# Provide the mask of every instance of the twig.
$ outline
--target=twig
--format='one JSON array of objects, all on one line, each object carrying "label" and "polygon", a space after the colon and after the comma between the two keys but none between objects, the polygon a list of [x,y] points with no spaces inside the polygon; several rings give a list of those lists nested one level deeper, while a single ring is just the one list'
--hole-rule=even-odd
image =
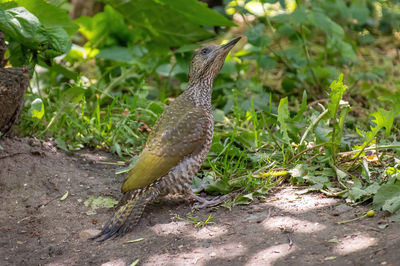
[{"label": "twig", "polygon": [[8,154],[0,156],[0,159],[3,159],[9,157],[13,157],[18,155],[27,154],[26,152],[16,152],[18,153]]},{"label": "twig", "polygon": [[329,111],[329,109],[327,109],[321,113],[315,120],[306,130],[303,135],[299,144],[298,147],[302,145],[309,132],[316,126],[319,122]]},{"label": "twig", "polygon": [[310,147],[301,152],[297,154],[288,161],[287,164],[289,164],[295,159],[305,153],[316,148],[318,148],[325,145],[327,143],[321,143],[323,144],[319,144],[312,147]]},{"label": "twig", "polygon": [[351,151],[343,152],[338,153],[339,155],[344,156],[351,154],[361,152],[362,154],[362,151],[368,151],[372,150],[385,149],[400,148],[400,145],[387,145],[377,146],[376,144],[376,147],[372,147],[360,149]]}]

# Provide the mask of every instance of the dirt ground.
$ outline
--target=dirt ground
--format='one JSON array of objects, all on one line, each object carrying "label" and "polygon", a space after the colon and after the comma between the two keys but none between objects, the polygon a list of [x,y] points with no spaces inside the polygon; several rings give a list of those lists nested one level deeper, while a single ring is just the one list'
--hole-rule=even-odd
[{"label": "dirt ground", "polygon": [[[116,156],[104,152],[84,150],[71,155],[56,149],[52,143],[44,143],[31,139],[7,139],[0,142],[4,149],[0,154],[0,265],[129,265],[139,259],[138,265],[337,265],[400,265],[400,224],[389,223],[383,213],[378,213],[373,217],[339,225],[334,222],[350,219],[366,211],[369,206],[349,207],[340,200],[326,197],[319,194],[303,194],[304,190],[287,185],[277,189],[264,200],[247,206],[236,206],[229,210],[225,208],[206,209],[192,212],[191,207],[193,203],[182,198],[164,198],[148,207],[136,229],[123,237],[100,243],[86,240],[89,236],[96,234],[112,213],[112,209],[98,209],[96,214],[88,215],[89,208],[83,204],[90,196],[120,198],[119,188],[124,176],[114,174],[121,166],[106,163],[119,161]],[[205,220],[211,212],[213,224],[198,228],[183,218],[189,215]],[[66,191],[70,192],[65,200],[59,201]]]}]

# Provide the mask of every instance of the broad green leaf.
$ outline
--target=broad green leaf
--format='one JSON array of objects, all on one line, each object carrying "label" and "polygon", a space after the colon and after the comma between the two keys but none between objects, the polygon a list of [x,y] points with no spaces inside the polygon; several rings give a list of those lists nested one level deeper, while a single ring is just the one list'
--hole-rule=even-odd
[{"label": "broad green leaf", "polygon": [[351,60],[355,60],[357,57],[356,53],[354,52],[353,48],[349,43],[342,41],[338,41],[336,44],[342,56],[347,58]]},{"label": "broad green leaf", "polygon": [[106,48],[116,46],[120,46],[123,44],[133,43],[134,39],[134,32],[139,39],[141,36],[141,34],[136,28],[135,31],[129,29],[129,24],[126,23],[123,15],[110,6],[106,5],[103,12],[98,13],[92,17],[83,16],[76,19],[74,22],[80,25],[79,32],[83,34],[90,42],[85,45],[94,48]]},{"label": "broad green leaf", "polygon": [[400,185],[396,184],[383,184],[377,192],[375,196],[374,195],[373,203],[376,208],[384,210],[393,213],[400,209]]},{"label": "broad green leaf", "polygon": [[[59,55],[66,53],[71,49],[72,43],[69,38],[67,33],[63,28],[59,27],[57,28],[53,28],[46,31],[48,37],[49,43],[49,49],[53,50],[56,54],[53,56],[49,56],[46,58],[52,58]],[[46,53],[49,50],[45,50]]]},{"label": "broad green leaf", "polygon": [[[64,53],[68,52],[71,46],[71,41],[66,31],[61,27],[55,27],[47,28],[40,22],[38,18],[23,7],[10,8],[12,9],[2,10],[0,8],[0,31],[4,32],[9,42],[9,49],[11,56],[10,62],[15,66],[28,65],[31,67],[39,61],[47,62],[49,60]],[[38,56],[36,57],[31,58],[34,53]]]},{"label": "broad green leaf", "polygon": [[89,196],[89,197],[84,203],[85,207],[89,207],[93,210],[95,210],[99,208],[112,208],[119,202],[109,197],[99,197]]},{"label": "broad green leaf", "polygon": [[39,44],[45,42],[47,38],[46,35],[45,30],[39,21],[37,17],[32,14],[27,10],[23,7],[11,8],[13,9],[3,10],[0,9],[0,29],[7,37],[32,48],[37,49],[39,46]]},{"label": "broad green leaf", "polygon": [[393,216],[389,217],[389,222],[400,222],[400,211],[397,211]]},{"label": "broad green leaf", "polygon": [[357,20],[357,24],[361,25],[366,23],[369,18],[370,20],[370,14],[369,10],[365,1],[352,1],[351,3],[350,10],[352,17]]},{"label": "broad green leaf", "polygon": [[36,119],[41,120],[44,115],[45,112],[44,107],[43,101],[39,98],[36,98],[33,102],[32,100],[31,106],[29,110],[29,112],[31,115],[31,117]]},{"label": "broad green leaf", "polygon": [[330,19],[327,15],[320,12],[309,12],[308,17],[309,21],[317,28],[318,28],[324,32],[329,35],[334,35],[342,37],[344,36],[344,32],[341,26],[339,25],[335,22]]},{"label": "broad green leaf", "polygon": [[[201,28],[201,26],[210,26],[227,25],[227,21],[214,12],[210,13],[204,5],[200,5],[193,0],[187,1],[180,0],[179,3],[172,3],[172,1],[157,0],[139,0],[131,1],[107,0],[106,2],[123,15],[126,20],[130,23],[138,36],[142,35],[142,39],[150,39],[159,46],[164,44],[164,47],[178,46],[209,37],[210,33]],[[190,11],[194,9],[198,10],[195,13],[198,18],[194,18],[194,15]]]},{"label": "broad green leaf", "polygon": [[264,34],[266,33],[264,31],[265,25],[261,23],[249,29],[245,32],[245,34],[247,37],[249,43],[255,46],[260,47],[265,47],[269,44],[270,40],[268,36]]},{"label": "broad green leaf", "polygon": [[209,185],[206,186],[204,190],[211,194],[226,194],[232,191],[232,189],[228,182],[225,182],[227,181],[221,179],[217,179],[216,181],[213,180],[209,181]]},{"label": "broad green leaf", "polygon": [[217,122],[224,122],[225,118],[225,114],[223,110],[217,109],[216,108],[213,112],[214,120]]},{"label": "broad green leaf", "polygon": [[70,36],[75,33],[78,28],[78,26],[72,21],[67,12],[43,0],[14,0],[18,5],[23,7],[36,16],[39,20],[42,25],[46,28],[52,29],[53,28],[63,28],[68,34]]},{"label": "broad green leaf", "polygon": [[363,197],[369,195],[366,191],[357,187],[354,187],[349,190],[348,195],[349,198],[355,201],[359,200]]},{"label": "broad green leaf", "polygon": [[207,7],[207,4],[196,0],[158,0],[168,6],[173,10],[179,13],[193,23],[198,25],[209,26],[234,26],[235,24],[222,15]]},{"label": "broad green leaf", "polygon": [[86,90],[81,87],[77,86],[73,86],[69,88],[68,88],[62,92],[62,96],[66,104],[67,103],[77,103],[81,100],[84,95],[85,91]]},{"label": "broad green leaf", "polygon": [[56,143],[57,143],[57,147],[63,150],[68,152],[69,150],[64,140],[58,137],[58,138],[55,139]]},{"label": "broad green leaf", "polygon": [[263,68],[267,70],[275,68],[276,62],[274,58],[268,55],[264,55],[266,54],[262,55],[259,61],[259,65]]},{"label": "broad green leaf", "polygon": [[305,6],[301,5],[300,5],[294,10],[291,15],[291,19],[293,20],[294,25],[297,25],[305,22],[307,18],[306,10]]},{"label": "broad green leaf", "polygon": [[239,195],[238,198],[237,196],[234,202],[237,205],[246,205],[250,203],[252,200],[253,202],[253,193],[249,193],[244,195]]},{"label": "broad green leaf", "polygon": [[111,60],[119,62],[125,62],[130,63],[133,59],[130,52],[128,48],[124,47],[116,46],[111,46],[113,47],[100,49],[99,53],[95,56],[97,58]]}]

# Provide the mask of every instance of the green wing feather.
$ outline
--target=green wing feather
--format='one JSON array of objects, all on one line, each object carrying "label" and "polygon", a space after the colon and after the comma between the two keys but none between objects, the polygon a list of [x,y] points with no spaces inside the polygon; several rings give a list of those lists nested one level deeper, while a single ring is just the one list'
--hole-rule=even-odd
[{"label": "green wing feather", "polygon": [[133,167],[128,173],[123,184],[121,189],[124,193],[131,190],[145,187],[151,184],[161,177],[165,175],[185,157],[200,148],[204,142],[207,130],[212,122],[209,116],[205,110],[190,105],[179,100],[179,97],[174,103],[170,105],[160,117],[153,128],[145,147]]}]

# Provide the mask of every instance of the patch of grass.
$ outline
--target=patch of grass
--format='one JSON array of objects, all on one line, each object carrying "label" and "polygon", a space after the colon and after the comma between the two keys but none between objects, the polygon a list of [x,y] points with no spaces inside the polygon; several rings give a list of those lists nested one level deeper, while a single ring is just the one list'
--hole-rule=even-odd
[{"label": "patch of grass", "polygon": [[213,221],[214,217],[211,213],[205,220],[202,220],[195,216],[189,215],[185,218],[181,218],[179,215],[175,216],[176,219],[180,220],[185,221],[192,224],[197,228],[200,227],[202,227],[213,224],[215,223]]}]

